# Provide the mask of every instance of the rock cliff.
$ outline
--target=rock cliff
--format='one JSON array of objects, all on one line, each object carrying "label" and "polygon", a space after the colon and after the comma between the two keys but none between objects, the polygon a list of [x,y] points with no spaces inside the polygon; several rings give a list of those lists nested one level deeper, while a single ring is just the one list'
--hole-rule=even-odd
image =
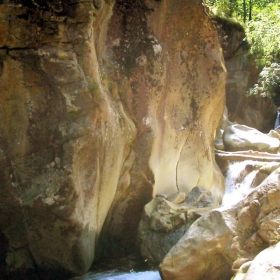
[{"label": "rock cliff", "polygon": [[164,0],[160,1],[108,0],[43,1],[39,0],[5,0],[0,3],[0,140],[0,220],[2,256],[1,261],[6,262],[8,273],[35,271],[56,279],[84,273],[89,269],[96,255],[96,247],[100,255],[111,248],[131,248],[134,244],[138,224],[144,205],[156,194],[163,193],[169,195],[179,191],[188,193],[194,186],[201,185],[221,200],[223,192],[223,177],[215,162],[213,147],[214,134],[224,107],[225,68],[216,32],[205,8],[199,0]]},{"label": "rock cliff", "polygon": [[276,107],[273,103],[271,98],[258,97],[254,96],[247,97],[249,88],[253,87],[257,82],[260,71],[256,65],[253,57],[249,55],[249,49],[250,47],[246,39],[245,29],[238,23],[231,20],[222,18],[216,15],[212,18],[217,28],[219,40],[222,47],[225,60],[225,64],[227,71],[226,96],[226,105],[228,109],[229,120],[252,127],[266,133],[271,129],[273,129],[276,115]]}]

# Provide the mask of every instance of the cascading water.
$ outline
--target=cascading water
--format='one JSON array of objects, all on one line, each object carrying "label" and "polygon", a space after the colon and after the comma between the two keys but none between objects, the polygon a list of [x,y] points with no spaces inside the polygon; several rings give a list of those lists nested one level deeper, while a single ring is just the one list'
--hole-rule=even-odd
[{"label": "cascading water", "polygon": [[250,160],[246,160],[241,162],[234,162],[230,163],[228,169],[227,173],[225,177],[226,191],[222,201],[222,207],[225,208],[229,207],[237,203],[249,193],[252,189],[253,182],[259,170],[252,167],[261,164],[255,161]]},{"label": "cascading water", "polygon": [[161,280],[161,278],[158,271],[156,271],[134,272],[133,270],[129,272],[121,272],[116,270],[112,270],[112,271],[96,273],[89,273],[81,277],[75,278],[71,280]]}]

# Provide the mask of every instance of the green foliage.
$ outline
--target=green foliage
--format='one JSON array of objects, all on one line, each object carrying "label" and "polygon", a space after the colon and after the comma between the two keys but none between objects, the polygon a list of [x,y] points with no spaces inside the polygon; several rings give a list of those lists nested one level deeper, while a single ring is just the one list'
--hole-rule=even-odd
[{"label": "green foliage", "polygon": [[276,63],[272,63],[269,67],[264,67],[259,76],[258,83],[254,85],[254,87],[250,89],[249,94],[250,95],[257,95],[263,97],[269,97],[273,99],[275,104],[279,104],[280,94],[280,64]]},{"label": "green foliage", "polygon": [[264,8],[256,15],[252,21],[248,22],[246,30],[247,38],[251,46],[250,54],[254,56],[255,60],[260,67],[270,65],[274,61],[279,61],[280,57],[280,40],[279,42],[280,34],[280,6],[278,2],[274,4],[269,4]]},{"label": "green foliage", "polygon": [[232,18],[232,6],[230,1],[228,0],[205,0],[206,5],[208,6],[213,14],[218,16],[221,17],[228,18]]},{"label": "green foliage", "polygon": [[235,20],[241,23],[243,22],[246,32],[247,40],[251,46],[250,51],[250,55],[252,55],[256,62],[257,66],[261,68],[265,66],[269,66],[271,63],[280,61],[280,45],[279,41],[280,35],[280,5],[278,0],[205,0],[211,11],[215,15],[226,18],[228,20]]},{"label": "green foliage", "polygon": [[233,18],[240,22],[245,22],[253,20],[257,17],[259,13],[269,5],[273,4],[277,6],[278,0],[205,0],[206,4],[214,14],[222,17],[229,18]]}]

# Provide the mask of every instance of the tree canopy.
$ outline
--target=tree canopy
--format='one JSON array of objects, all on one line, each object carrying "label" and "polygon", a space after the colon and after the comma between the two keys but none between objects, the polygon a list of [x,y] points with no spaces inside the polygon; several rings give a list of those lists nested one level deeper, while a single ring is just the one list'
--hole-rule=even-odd
[{"label": "tree canopy", "polygon": [[254,56],[258,66],[268,66],[274,62],[280,62],[280,6],[279,2],[274,4],[270,4],[260,10],[253,20],[249,21],[246,25],[246,31],[248,42],[250,43],[251,47],[250,53]]},{"label": "tree canopy", "polygon": [[253,57],[257,65],[261,71],[258,82],[254,86],[249,92],[249,95],[256,95],[273,98],[274,103],[278,106],[280,106],[280,28],[280,5],[279,0],[205,0],[211,12],[223,18],[237,21],[243,24],[246,32],[246,39],[250,46],[249,54]]},{"label": "tree canopy", "polygon": [[254,87],[249,90],[249,95],[258,95],[264,97],[269,97],[273,99],[274,103],[278,106],[280,106],[280,64],[276,63],[272,63],[270,66],[266,67],[263,68],[259,76],[259,78],[257,82],[258,83],[254,85]]},{"label": "tree canopy", "polygon": [[280,62],[280,5],[278,0],[205,0],[207,5],[213,13],[222,17],[235,20],[243,24],[243,25],[246,30],[247,40],[251,46],[250,54],[254,57],[257,64],[260,68],[267,66],[274,62]]},{"label": "tree canopy", "polygon": [[279,1],[277,0],[205,0],[205,3],[212,9],[214,13],[224,17],[235,18],[239,21],[243,21],[244,23],[248,21],[254,20],[263,9],[270,5],[277,5]]}]

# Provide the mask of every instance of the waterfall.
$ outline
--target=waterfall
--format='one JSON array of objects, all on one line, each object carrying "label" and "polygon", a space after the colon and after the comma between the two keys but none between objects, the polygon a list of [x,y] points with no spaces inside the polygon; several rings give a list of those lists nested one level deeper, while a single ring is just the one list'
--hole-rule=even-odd
[{"label": "waterfall", "polygon": [[229,207],[237,203],[249,193],[252,188],[253,181],[258,171],[253,168],[247,168],[258,165],[258,162],[250,160],[246,160],[241,162],[236,162],[230,163],[227,173],[225,177],[226,190],[222,202],[222,207]]}]

